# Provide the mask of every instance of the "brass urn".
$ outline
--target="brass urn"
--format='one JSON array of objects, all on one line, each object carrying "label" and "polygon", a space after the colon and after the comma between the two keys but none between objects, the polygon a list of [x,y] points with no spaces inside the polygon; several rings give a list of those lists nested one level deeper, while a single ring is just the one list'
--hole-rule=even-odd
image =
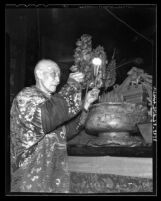
[{"label": "brass urn", "polygon": [[138,131],[137,123],[141,123],[146,122],[146,121],[148,117],[148,111],[146,106],[133,104],[134,103],[120,102],[103,102],[105,103],[100,103],[92,105],[89,112],[86,122],[85,126],[87,133],[91,134],[93,135],[98,134],[105,137],[108,136],[112,137],[128,135],[130,133],[134,133]]}]

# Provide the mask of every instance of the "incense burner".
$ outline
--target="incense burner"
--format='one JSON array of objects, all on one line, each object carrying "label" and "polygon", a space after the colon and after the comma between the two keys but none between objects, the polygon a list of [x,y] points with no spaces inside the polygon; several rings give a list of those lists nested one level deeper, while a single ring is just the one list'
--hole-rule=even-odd
[{"label": "incense burner", "polygon": [[87,118],[85,127],[87,132],[94,135],[96,134],[100,134],[107,135],[115,133],[115,135],[120,134],[132,132],[137,132],[138,128],[137,129],[137,124],[142,122],[146,122],[146,121],[148,117],[148,112],[147,107],[146,107],[142,105],[138,105],[130,103],[124,102],[108,102],[110,103],[104,102],[106,103],[99,103],[92,106],[91,107]]}]

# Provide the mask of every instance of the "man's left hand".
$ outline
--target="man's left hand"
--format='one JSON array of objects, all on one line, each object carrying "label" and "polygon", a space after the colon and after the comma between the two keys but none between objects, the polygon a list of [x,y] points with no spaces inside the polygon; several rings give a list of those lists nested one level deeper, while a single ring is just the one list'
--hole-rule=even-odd
[{"label": "man's left hand", "polygon": [[92,103],[98,99],[100,90],[97,88],[93,88],[92,90],[88,92],[85,98],[84,107],[84,109],[88,110],[88,109]]}]

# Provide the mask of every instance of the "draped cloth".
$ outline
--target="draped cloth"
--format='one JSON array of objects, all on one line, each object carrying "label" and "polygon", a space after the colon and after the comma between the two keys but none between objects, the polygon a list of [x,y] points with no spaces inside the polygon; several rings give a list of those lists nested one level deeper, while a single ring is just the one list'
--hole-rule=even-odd
[{"label": "draped cloth", "polygon": [[14,98],[10,114],[10,150],[11,172],[11,192],[40,192],[63,193],[69,193],[69,188],[70,178],[67,161],[67,150],[66,143],[68,132],[70,136],[70,128],[76,128],[71,132],[76,132],[76,129],[79,122],[79,115],[74,123],[68,126],[67,122],[79,113],[81,108],[81,92],[78,83],[71,82],[69,81],[62,89],[59,93],[48,97],[41,91],[34,86],[25,88]]}]

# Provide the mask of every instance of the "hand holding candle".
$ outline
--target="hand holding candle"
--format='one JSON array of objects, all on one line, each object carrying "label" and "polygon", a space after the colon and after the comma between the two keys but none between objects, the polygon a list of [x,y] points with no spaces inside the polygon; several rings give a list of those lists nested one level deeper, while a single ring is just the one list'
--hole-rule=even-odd
[{"label": "hand holding candle", "polygon": [[99,94],[100,90],[97,88],[93,88],[92,90],[88,91],[88,93],[86,95],[84,105],[84,107],[87,111],[88,109],[92,103],[98,99]]}]

